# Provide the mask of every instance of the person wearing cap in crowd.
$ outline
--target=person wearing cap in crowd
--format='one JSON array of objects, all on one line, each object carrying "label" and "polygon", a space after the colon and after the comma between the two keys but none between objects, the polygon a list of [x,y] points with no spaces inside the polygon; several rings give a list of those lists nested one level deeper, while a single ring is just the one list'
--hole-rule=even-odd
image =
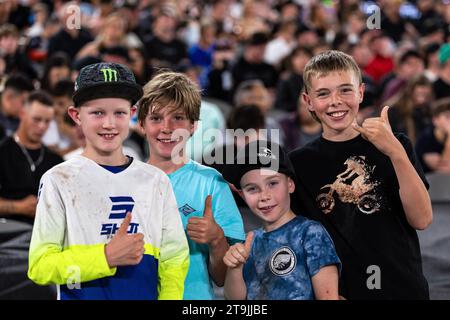
[{"label": "person wearing cap in crowd", "polygon": [[59,285],[58,298],[63,300],[80,299],[181,299],[189,261],[189,250],[173,191],[169,180],[163,171],[125,155],[122,150],[122,143],[128,134],[130,118],[135,111],[135,104],[144,93],[129,69],[122,65],[111,63],[99,63],[83,67],[75,81],[74,104],[68,111],[74,122],[81,127],[86,139],[86,146],[83,153],[49,170],[41,179],[37,211],[30,248],[28,277],[38,284],[55,284]]},{"label": "person wearing cap in crowd", "polygon": [[441,67],[439,77],[433,84],[434,93],[437,100],[448,97],[450,96],[450,43],[446,43],[441,46],[439,52],[439,62]]},{"label": "person wearing cap in crowd", "polygon": [[338,282],[340,262],[334,248],[333,241],[320,223],[295,215],[290,206],[290,195],[295,189],[295,177],[292,165],[283,149],[277,143],[261,140],[256,140],[246,145],[236,156],[233,163],[225,165],[224,178],[235,186],[253,213],[263,220],[263,228],[248,233],[244,244],[240,243],[234,245],[225,253],[224,261],[228,268],[225,283],[225,295],[226,299],[278,300],[338,299]]}]

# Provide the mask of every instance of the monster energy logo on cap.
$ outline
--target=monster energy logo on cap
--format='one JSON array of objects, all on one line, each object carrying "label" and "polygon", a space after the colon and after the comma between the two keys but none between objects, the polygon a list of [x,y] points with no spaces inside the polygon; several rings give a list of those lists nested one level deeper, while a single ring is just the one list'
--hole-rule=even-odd
[{"label": "monster energy logo on cap", "polygon": [[116,70],[109,68],[104,68],[100,70],[103,72],[104,80],[106,82],[117,81],[117,70]]}]

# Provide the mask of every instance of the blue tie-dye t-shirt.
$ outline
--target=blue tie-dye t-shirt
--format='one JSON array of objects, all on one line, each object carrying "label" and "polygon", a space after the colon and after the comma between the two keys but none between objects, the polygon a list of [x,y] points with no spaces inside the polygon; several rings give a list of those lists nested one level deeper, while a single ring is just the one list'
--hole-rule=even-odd
[{"label": "blue tie-dye t-shirt", "polygon": [[298,216],[276,230],[266,232],[262,229],[254,230],[254,238],[249,258],[244,266],[243,273],[244,279],[247,289],[247,299],[252,300],[308,300],[315,299],[311,278],[325,266],[335,264],[340,271],[341,263],[335,251],[334,245],[329,235],[320,223]]}]

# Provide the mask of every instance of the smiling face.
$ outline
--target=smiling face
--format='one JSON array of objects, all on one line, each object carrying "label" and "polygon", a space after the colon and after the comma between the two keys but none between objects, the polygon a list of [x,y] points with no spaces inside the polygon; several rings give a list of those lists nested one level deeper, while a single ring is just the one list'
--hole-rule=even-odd
[{"label": "smiling face", "polygon": [[69,108],[69,113],[72,119],[81,127],[86,139],[85,155],[96,160],[98,156],[103,158],[108,157],[112,159],[120,159],[122,157],[122,143],[127,138],[129,131],[129,124],[130,118],[135,109],[131,107],[130,101],[119,98],[102,98],[88,101],[78,108],[72,107]]},{"label": "smiling face", "polygon": [[187,140],[195,131],[195,125],[187,116],[183,109],[167,107],[165,108],[159,108],[159,110],[150,110],[145,119],[142,126],[149,144],[151,162],[170,161],[174,160],[175,155],[179,156],[179,151],[183,149],[184,150]]},{"label": "smiling face", "polygon": [[315,76],[311,78],[311,84],[307,94],[305,92],[302,96],[309,110],[315,113],[322,125],[323,129],[323,137],[329,140],[339,141],[351,139],[358,134],[352,127],[352,123],[357,115],[359,108],[359,104],[363,101],[364,84],[359,83],[358,78],[353,71],[334,71],[324,75]]},{"label": "smiling face", "polygon": [[289,194],[294,192],[295,186],[292,180],[285,175],[268,169],[256,169],[247,172],[241,179],[240,183],[242,187],[242,194],[251,211],[263,220],[266,231],[274,230],[289,221],[294,215],[290,209],[290,198]]}]

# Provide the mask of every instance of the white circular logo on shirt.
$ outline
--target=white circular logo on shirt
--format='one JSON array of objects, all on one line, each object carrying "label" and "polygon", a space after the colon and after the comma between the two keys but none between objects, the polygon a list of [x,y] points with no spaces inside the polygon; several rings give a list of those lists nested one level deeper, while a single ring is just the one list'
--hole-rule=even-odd
[{"label": "white circular logo on shirt", "polygon": [[293,251],[288,247],[281,247],[275,251],[272,255],[270,259],[269,265],[271,270],[273,274],[278,275],[286,275],[292,272],[296,265],[296,257]]}]

